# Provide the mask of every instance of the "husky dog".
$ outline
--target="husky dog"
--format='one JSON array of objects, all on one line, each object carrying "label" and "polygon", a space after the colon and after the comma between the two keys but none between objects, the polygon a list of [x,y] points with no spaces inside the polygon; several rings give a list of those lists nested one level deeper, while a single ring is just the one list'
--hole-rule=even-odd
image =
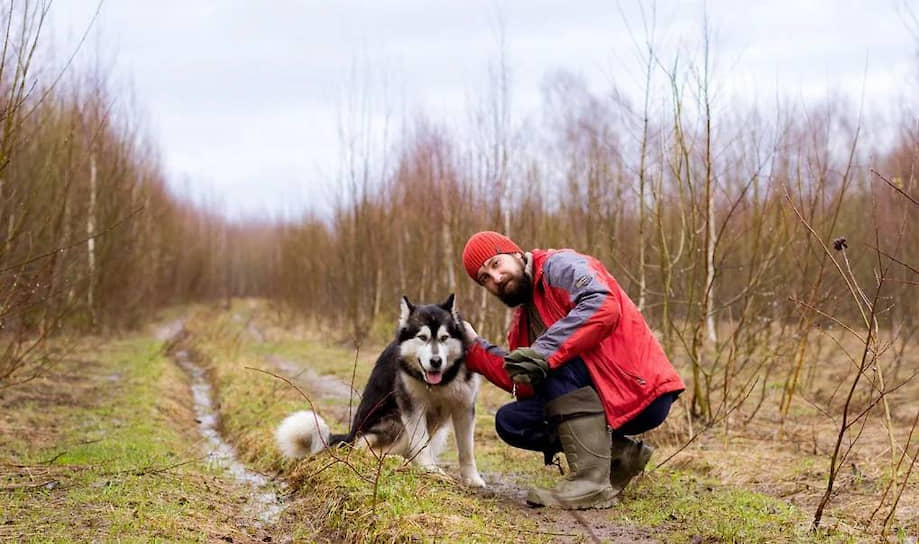
[{"label": "husky dog", "polygon": [[297,412],[287,417],[276,430],[276,439],[285,457],[296,458],[314,454],[328,446],[342,443],[375,450],[378,454],[387,453],[398,454],[430,471],[442,472],[435,461],[452,421],[457,446],[462,482],[467,486],[484,487],[485,483],[478,472],[473,453],[474,405],[479,386],[479,376],[465,366],[462,340],[463,323],[454,306],[455,296],[451,294],[443,303],[414,306],[405,296],[401,299],[400,315],[396,338],[381,354],[375,364],[348,434],[330,434],[328,426],[319,415],[311,411]]}]

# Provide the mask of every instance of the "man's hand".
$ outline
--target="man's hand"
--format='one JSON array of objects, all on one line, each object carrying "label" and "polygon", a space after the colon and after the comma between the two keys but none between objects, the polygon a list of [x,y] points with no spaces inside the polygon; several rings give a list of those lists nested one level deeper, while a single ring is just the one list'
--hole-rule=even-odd
[{"label": "man's hand", "polygon": [[476,331],[468,321],[462,320],[463,330],[463,344],[467,347],[474,342],[478,335]]},{"label": "man's hand", "polygon": [[505,357],[504,367],[513,382],[536,385],[546,378],[549,368],[548,363],[541,355],[531,348],[518,348],[510,353]]}]

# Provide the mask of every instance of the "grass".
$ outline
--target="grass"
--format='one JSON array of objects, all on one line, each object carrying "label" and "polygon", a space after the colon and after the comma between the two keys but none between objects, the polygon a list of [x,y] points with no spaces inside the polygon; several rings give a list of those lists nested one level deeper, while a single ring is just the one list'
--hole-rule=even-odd
[{"label": "grass", "polygon": [[[0,395],[0,541],[65,542],[77,541],[178,542],[244,541],[287,536],[294,542],[545,542],[560,534],[570,534],[566,541],[588,541],[584,527],[611,528],[599,541],[625,542],[650,535],[663,542],[863,542],[881,538],[854,530],[856,518],[876,506],[884,475],[858,458],[858,475],[843,475],[823,532],[809,533],[813,501],[825,483],[826,457],[808,450],[826,447],[805,410],[785,427],[792,439],[776,439],[769,417],[761,428],[738,428],[728,441],[715,428],[670,462],[635,480],[618,507],[572,515],[524,507],[521,495],[528,484],[552,485],[559,477],[557,468],[542,466],[541,454],[514,449],[501,442],[494,431],[494,412],[512,397],[487,383],[482,386],[477,407],[476,458],[491,492],[467,490],[446,479],[422,473],[395,457],[381,462],[369,455],[343,450],[292,463],[281,458],[274,445],[272,430],[284,416],[308,404],[291,385],[257,369],[288,376],[277,364],[307,365],[315,371],[363,386],[381,347],[363,349],[360,354],[310,332],[302,323],[280,321],[257,303],[235,301],[230,308],[191,307],[186,326],[191,333],[187,346],[214,386],[215,406],[219,406],[221,431],[251,468],[267,475],[280,475],[288,484],[287,508],[277,525],[259,529],[243,511],[247,493],[203,461],[185,374],[162,351],[162,344],[139,335],[116,341],[75,340],[71,357],[54,368],[53,374]],[[306,379],[302,387],[337,432],[347,428],[348,403]],[[684,408],[678,405],[665,426],[648,437],[659,448],[651,463],[659,462],[676,449]],[[917,520],[894,523],[888,542],[908,542],[916,536]],[[448,473],[457,475],[456,456],[451,440],[441,462]],[[902,513],[912,511],[915,495],[906,491]]]},{"label": "grass", "polygon": [[845,542],[847,537],[816,535],[809,533],[809,516],[785,501],[743,489],[729,486],[689,471],[667,469],[652,473],[641,479],[630,489],[626,498],[613,512],[619,520],[657,528],[667,535],[669,542],[740,542],[744,543],[799,542]]},{"label": "grass", "polygon": [[[308,357],[309,363],[325,374],[336,368],[336,375],[349,381],[354,357],[350,350],[327,345],[317,350],[312,343],[289,339],[258,346],[247,346],[232,339],[242,337],[236,329],[241,320],[219,313],[204,313],[189,321],[197,353],[213,377],[220,400],[223,431],[235,444],[246,461],[262,471],[288,470],[295,501],[286,514],[293,525],[299,526],[295,539],[369,542],[376,541],[411,541],[434,538],[451,542],[514,542],[541,541],[535,522],[510,516],[497,504],[499,499],[480,496],[442,478],[422,473],[399,458],[387,458],[381,463],[367,453],[325,453],[301,462],[285,462],[274,447],[272,431],[285,415],[305,407],[305,400],[285,382],[251,368],[259,368],[279,372],[264,361],[267,356],[273,356],[302,361]],[[362,385],[377,354],[368,352],[358,360],[362,367],[358,380]],[[323,401],[320,411],[328,417],[328,404]]]},{"label": "grass", "polygon": [[[137,336],[124,341],[83,343],[82,358],[65,361],[49,376],[3,395],[3,444],[0,453],[0,540],[24,542],[116,541],[121,542],[210,542],[221,539],[246,540],[254,531],[235,522],[239,505],[239,491],[226,483],[203,462],[201,451],[189,430],[193,428],[184,376],[160,353],[161,343]],[[23,432],[34,427],[35,434]]]},{"label": "grass", "polygon": [[[301,334],[288,334],[267,322],[258,324],[272,331],[265,343],[250,342],[239,329],[243,320],[214,312],[193,322],[199,349],[211,363],[219,387],[226,431],[240,447],[247,459],[262,469],[289,471],[299,505],[296,514],[347,541],[371,541],[444,534],[451,527],[456,533],[449,541],[504,541],[511,530],[509,541],[520,541],[520,534],[539,535],[545,527],[534,522],[539,516],[516,499],[509,506],[507,497],[480,497],[421,474],[393,459],[384,462],[374,503],[374,473],[378,464],[374,459],[355,454],[338,461],[325,454],[297,463],[284,463],[274,449],[270,430],[286,414],[305,407],[305,400],[288,385],[268,375],[254,372],[246,367],[266,368],[278,373],[268,362],[272,357],[308,365],[319,373],[334,375],[347,383],[356,369],[355,384],[362,385],[372,366],[377,350],[366,349],[355,359],[354,351]],[[778,498],[704,476],[712,469],[699,462],[685,467],[666,466],[635,483],[620,506],[601,515],[606,522],[646,527],[666,542],[845,542],[849,537],[835,531],[816,536],[807,531],[810,513]],[[532,483],[547,485],[559,479],[557,468],[541,466],[541,454],[512,449],[498,439],[493,428],[494,411],[512,398],[508,394],[484,383],[477,408],[476,455],[479,467],[490,483],[524,487]],[[341,432],[348,423],[340,405],[317,399],[317,392],[306,390],[325,416],[336,407],[339,420],[331,426]],[[450,446],[441,459],[447,467],[455,466],[455,450]],[[511,515],[495,515],[495,509]]]}]

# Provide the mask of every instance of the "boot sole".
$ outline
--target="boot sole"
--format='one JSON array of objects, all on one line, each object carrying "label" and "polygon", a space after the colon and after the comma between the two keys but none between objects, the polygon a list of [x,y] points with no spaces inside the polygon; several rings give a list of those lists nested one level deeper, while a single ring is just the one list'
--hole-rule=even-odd
[{"label": "boot sole", "polygon": [[614,489],[610,487],[597,493],[572,500],[563,501],[553,497],[549,493],[547,497],[542,497],[532,489],[526,499],[526,503],[532,507],[540,507],[557,508],[569,510],[606,509],[611,507],[619,502]]}]

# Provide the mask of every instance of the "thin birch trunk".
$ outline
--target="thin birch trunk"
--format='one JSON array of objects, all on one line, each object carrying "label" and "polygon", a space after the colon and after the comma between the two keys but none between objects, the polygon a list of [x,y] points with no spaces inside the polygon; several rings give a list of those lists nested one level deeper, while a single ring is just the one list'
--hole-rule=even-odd
[{"label": "thin birch trunk", "polygon": [[93,325],[95,324],[95,309],[94,290],[96,278],[96,262],[95,241],[94,236],[96,229],[95,219],[96,209],[97,173],[96,154],[92,154],[90,160],[90,184],[89,207],[87,217],[87,235],[88,279],[87,302]]},{"label": "thin birch trunk", "polygon": [[441,201],[442,220],[441,223],[441,234],[443,246],[444,268],[447,274],[448,290],[451,293],[455,293],[457,288],[457,282],[455,268],[453,265],[454,251],[452,231],[452,211],[447,202],[447,197],[446,190],[442,188]]},{"label": "thin birch trunk", "polygon": [[706,215],[705,219],[706,227],[705,240],[706,248],[705,269],[706,273],[704,297],[705,324],[708,342],[714,347],[717,341],[716,325],[714,312],[715,288],[715,247],[716,243],[715,228],[715,214],[712,146],[711,103],[709,93],[709,65],[710,61],[708,23],[706,16],[705,25],[705,37],[703,95],[704,99],[706,136],[705,163],[706,172],[705,181],[705,201]]},{"label": "thin birch trunk", "polygon": [[642,312],[646,304],[647,291],[646,266],[646,233],[645,229],[647,218],[645,196],[647,180],[646,166],[649,123],[650,84],[653,65],[653,50],[649,42],[648,51],[648,60],[646,70],[645,88],[639,166],[639,212],[638,225],[639,267],[639,291],[638,310]]}]

